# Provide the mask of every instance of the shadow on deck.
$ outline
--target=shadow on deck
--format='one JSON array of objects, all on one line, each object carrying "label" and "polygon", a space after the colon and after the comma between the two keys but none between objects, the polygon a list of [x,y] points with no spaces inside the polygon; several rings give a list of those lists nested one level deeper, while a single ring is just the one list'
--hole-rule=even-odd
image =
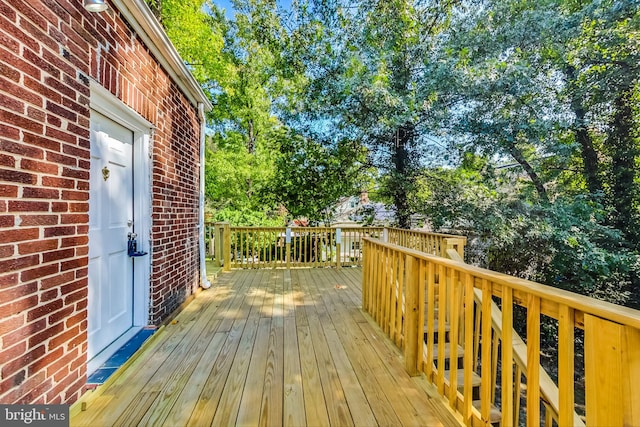
[{"label": "shadow on deck", "polygon": [[160,425],[172,426],[239,425],[295,426],[316,425],[350,426],[355,425],[460,426],[435,389],[423,376],[411,377],[406,373],[400,352],[368,315],[361,311],[361,268],[340,269],[250,270],[221,274],[212,288],[202,292],[169,324],[156,333],[134,358],[103,385],[86,395],[71,409],[71,426]]}]

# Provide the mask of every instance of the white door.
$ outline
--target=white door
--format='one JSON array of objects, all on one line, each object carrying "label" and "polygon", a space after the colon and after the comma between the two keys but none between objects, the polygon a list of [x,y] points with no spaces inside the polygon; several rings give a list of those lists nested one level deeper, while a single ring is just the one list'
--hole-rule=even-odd
[{"label": "white door", "polygon": [[128,233],[133,231],[133,132],[93,110],[91,116],[91,145],[89,222],[88,359],[92,358],[133,326],[133,262],[127,251]]}]

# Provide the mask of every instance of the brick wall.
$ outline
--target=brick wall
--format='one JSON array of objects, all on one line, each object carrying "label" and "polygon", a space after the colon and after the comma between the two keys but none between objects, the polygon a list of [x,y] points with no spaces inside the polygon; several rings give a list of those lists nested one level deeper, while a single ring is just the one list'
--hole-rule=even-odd
[{"label": "brick wall", "polygon": [[158,323],[189,295],[199,283],[199,268],[197,231],[199,174],[198,169],[199,124],[196,112],[114,9],[95,15],[83,10],[81,0],[0,0],[0,403],[70,403],[78,399],[86,380],[88,257],[89,147],[89,79],[96,80],[156,127],[151,143],[153,172],[151,249],[152,254],[150,323]]},{"label": "brick wall", "polygon": [[[177,144],[178,141],[199,141],[199,125],[196,117],[184,117],[169,128],[158,129],[154,137],[154,160],[152,174],[153,185],[152,210],[152,265],[151,290],[152,294],[151,323],[156,324],[177,308],[180,303],[199,286],[199,257],[198,246],[199,182],[198,168],[193,165],[199,163],[199,145]],[[164,99],[161,107],[165,115],[179,118],[188,107],[184,100],[177,96],[178,91],[174,91]]]}]

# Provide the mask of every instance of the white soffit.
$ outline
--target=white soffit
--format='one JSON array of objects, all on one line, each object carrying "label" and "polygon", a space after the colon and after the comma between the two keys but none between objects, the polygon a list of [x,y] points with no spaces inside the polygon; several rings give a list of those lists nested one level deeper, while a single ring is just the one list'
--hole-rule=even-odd
[{"label": "white soffit", "polygon": [[143,0],[111,0],[114,6],[118,9],[150,51],[167,71],[189,100],[195,105],[202,103],[206,111],[211,111],[212,105],[198,83],[185,65],[182,59],[166,34],[161,25]]}]

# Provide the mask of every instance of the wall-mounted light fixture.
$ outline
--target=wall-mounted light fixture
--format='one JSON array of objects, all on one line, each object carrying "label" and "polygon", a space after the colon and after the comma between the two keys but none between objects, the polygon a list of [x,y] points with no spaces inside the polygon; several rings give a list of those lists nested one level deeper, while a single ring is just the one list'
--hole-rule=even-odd
[{"label": "wall-mounted light fixture", "polygon": [[85,9],[90,12],[100,12],[105,11],[108,7],[108,6],[104,0],[84,0],[83,4]]}]

